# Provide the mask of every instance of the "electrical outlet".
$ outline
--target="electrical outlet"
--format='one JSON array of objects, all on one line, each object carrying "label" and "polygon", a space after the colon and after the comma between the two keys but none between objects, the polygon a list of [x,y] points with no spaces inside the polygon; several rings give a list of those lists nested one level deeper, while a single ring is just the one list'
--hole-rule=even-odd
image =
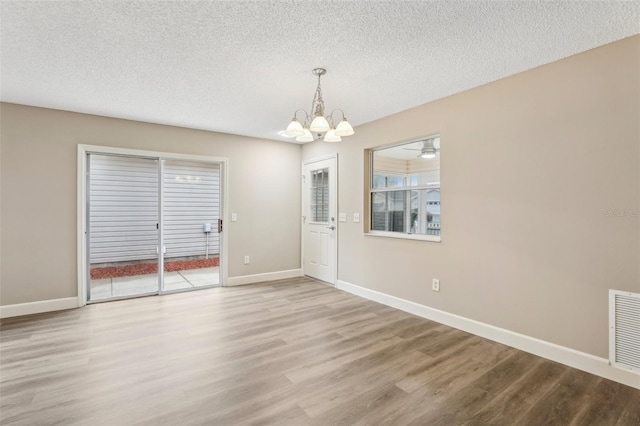
[{"label": "electrical outlet", "polygon": [[244,256],[244,264],[246,265],[250,263],[250,256]]},{"label": "electrical outlet", "polygon": [[440,284],[439,279],[434,279],[436,278],[432,279],[432,290],[436,292],[439,292],[440,290]]}]

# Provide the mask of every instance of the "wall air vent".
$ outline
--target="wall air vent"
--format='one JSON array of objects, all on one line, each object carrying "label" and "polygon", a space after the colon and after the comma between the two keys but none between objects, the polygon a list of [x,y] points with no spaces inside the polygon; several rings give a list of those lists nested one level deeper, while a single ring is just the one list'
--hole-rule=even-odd
[{"label": "wall air vent", "polygon": [[613,290],[609,290],[609,324],[610,334],[609,356],[610,362],[613,366],[640,374],[640,294]]}]

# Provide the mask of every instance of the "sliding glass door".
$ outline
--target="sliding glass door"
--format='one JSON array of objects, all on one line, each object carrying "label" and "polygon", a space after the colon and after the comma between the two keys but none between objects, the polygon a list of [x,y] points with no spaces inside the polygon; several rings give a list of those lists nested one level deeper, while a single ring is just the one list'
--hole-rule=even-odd
[{"label": "sliding glass door", "polygon": [[87,250],[88,268],[87,302],[93,302],[217,286],[220,282],[219,263],[220,254],[221,164],[167,159],[88,153],[87,158]]},{"label": "sliding glass door", "polygon": [[221,168],[220,164],[210,163],[200,163],[172,160],[167,160],[162,162],[163,172],[163,232],[164,248],[163,289],[167,291],[199,288],[219,285],[219,274],[220,236],[219,230]]},{"label": "sliding glass door", "polygon": [[88,301],[137,296],[148,294],[157,294],[159,290],[158,269],[158,212],[159,206],[158,159],[89,154],[87,163],[88,173],[88,244],[89,274]]}]

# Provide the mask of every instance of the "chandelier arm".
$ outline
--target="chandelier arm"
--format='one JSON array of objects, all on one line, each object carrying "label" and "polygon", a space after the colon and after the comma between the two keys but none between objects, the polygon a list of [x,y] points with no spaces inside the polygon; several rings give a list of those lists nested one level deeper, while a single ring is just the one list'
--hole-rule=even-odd
[{"label": "chandelier arm", "polygon": [[304,121],[306,122],[307,118],[308,120],[309,115],[305,110],[301,108],[301,109],[296,110],[294,113],[294,118],[297,119],[297,113],[301,111],[305,114],[305,118]]},{"label": "chandelier arm", "polygon": [[331,114],[326,117],[330,123],[332,127],[335,127],[333,117],[334,113],[339,112],[342,114],[342,118],[340,119],[345,119],[345,117],[344,113],[342,109],[334,109],[331,113]]},{"label": "chandelier arm", "polygon": [[345,115],[343,110],[341,109],[334,109],[331,114],[333,117],[333,114],[337,111],[339,111],[342,115],[342,119],[345,119]]}]

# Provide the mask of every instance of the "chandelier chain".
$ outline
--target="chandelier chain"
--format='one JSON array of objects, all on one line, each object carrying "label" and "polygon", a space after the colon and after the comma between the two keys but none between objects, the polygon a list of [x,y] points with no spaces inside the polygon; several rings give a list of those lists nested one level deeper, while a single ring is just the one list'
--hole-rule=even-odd
[{"label": "chandelier chain", "polygon": [[311,109],[315,116],[320,115],[324,116],[324,104],[322,96],[321,82],[321,78],[322,74],[318,72],[318,83],[314,97],[312,102]]}]

